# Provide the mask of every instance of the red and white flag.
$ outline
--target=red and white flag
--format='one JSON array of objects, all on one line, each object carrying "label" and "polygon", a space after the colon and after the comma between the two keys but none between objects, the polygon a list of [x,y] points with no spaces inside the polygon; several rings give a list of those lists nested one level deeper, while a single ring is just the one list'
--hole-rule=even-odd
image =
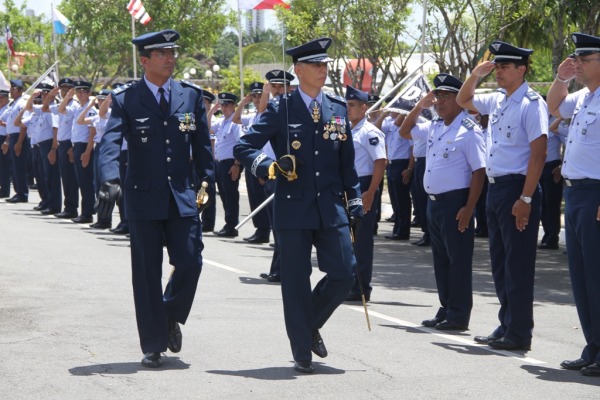
[{"label": "red and white flag", "polygon": [[140,0],[131,0],[127,6],[129,13],[137,20],[144,25],[151,21],[151,17],[149,15],[146,11],[144,6]]},{"label": "red and white flag", "polygon": [[281,0],[238,0],[238,4],[239,10],[269,10],[274,9],[274,7],[279,5],[285,8],[290,8],[290,4],[285,2]]},{"label": "red and white flag", "polygon": [[10,29],[7,24],[6,29],[6,42],[11,55],[13,58],[15,55],[15,53],[13,43],[13,38]]}]

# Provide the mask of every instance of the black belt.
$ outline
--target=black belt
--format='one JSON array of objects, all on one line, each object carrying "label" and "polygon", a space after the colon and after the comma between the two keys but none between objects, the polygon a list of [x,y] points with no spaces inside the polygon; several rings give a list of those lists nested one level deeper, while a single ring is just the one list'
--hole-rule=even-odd
[{"label": "black belt", "polygon": [[453,190],[438,194],[429,194],[428,196],[430,200],[436,201],[443,200],[443,199],[462,194],[467,193],[468,193],[469,189],[470,188],[462,188],[464,189],[459,189]]},{"label": "black belt", "polygon": [[600,180],[596,179],[585,178],[581,179],[569,179],[565,178],[565,182],[567,186],[571,187],[572,186],[577,186],[596,185],[600,185]]},{"label": "black belt", "polygon": [[506,175],[494,177],[488,177],[488,181],[491,183],[499,183],[511,181],[521,181],[526,179],[525,175],[517,174],[508,174],[510,175]]}]

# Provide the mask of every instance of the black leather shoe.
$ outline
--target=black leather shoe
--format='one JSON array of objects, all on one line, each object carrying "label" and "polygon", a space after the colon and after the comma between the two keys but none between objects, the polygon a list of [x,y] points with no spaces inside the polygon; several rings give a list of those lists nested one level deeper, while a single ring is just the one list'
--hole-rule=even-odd
[{"label": "black leather shoe", "polygon": [[259,276],[264,279],[268,279],[270,275],[269,273],[261,273]]},{"label": "black leather shoe", "polygon": [[410,244],[417,246],[423,247],[430,246],[430,240],[423,238],[421,238],[421,239],[415,242],[413,242]]},{"label": "black leather shoe", "polygon": [[306,373],[313,373],[314,369],[311,361],[295,361],[294,364],[294,368],[297,372]]},{"label": "black leather shoe", "polygon": [[259,236],[255,235],[252,237],[248,238],[244,238],[245,241],[249,243],[256,244],[270,243],[269,242],[269,237]]},{"label": "black leather shoe", "polygon": [[557,250],[559,249],[559,245],[558,244],[550,243],[540,243],[542,244],[538,245],[538,249],[545,250]]},{"label": "black leather shoe", "polygon": [[63,211],[59,213],[54,215],[56,217],[62,219],[70,219],[77,218],[78,216],[77,212],[69,211]]},{"label": "black leather shoe", "polygon": [[53,215],[58,213],[58,211],[51,208],[47,208],[40,211],[42,215]]},{"label": "black leather shoe", "polygon": [[311,347],[311,351],[318,356],[322,358],[323,358],[327,357],[328,353],[323,340],[318,330],[316,330],[313,334]]},{"label": "black leather shoe", "polygon": [[581,358],[580,358],[576,360],[566,360],[561,362],[560,365],[563,368],[569,370],[579,370],[592,364],[592,363],[585,360]]},{"label": "black leather shoe", "polygon": [[522,350],[529,351],[531,348],[531,342],[520,343],[514,342],[510,340],[505,337],[492,341],[487,344],[494,349],[503,350]]},{"label": "black leather shoe", "polygon": [[474,337],[474,341],[481,344],[487,344],[493,341],[495,341],[500,339],[503,337],[492,334],[488,336],[476,336]]},{"label": "black leather shoe", "polygon": [[594,364],[590,364],[590,365],[581,369],[581,374],[587,376],[600,376],[600,365],[599,365],[595,363]]},{"label": "black leather shoe", "polygon": [[435,316],[434,318],[426,320],[423,320],[421,323],[422,326],[429,327],[434,327],[439,323],[443,321]]},{"label": "black leather shoe", "polygon": [[268,281],[271,282],[281,282],[281,278],[279,274],[270,274],[267,278]]},{"label": "black leather shoe", "polygon": [[259,237],[258,233],[255,232],[254,234],[248,237],[243,238],[244,241],[249,241],[254,240],[258,237]]},{"label": "black leather shoe", "polygon": [[14,196],[5,200],[6,202],[15,204],[16,203],[27,203],[29,199],[21,197],[17,195]]},{"label": "black leather shoe", "polygon": [[464,323],[459,323],[446,320],[443,321],[435,325],[435,329],[438,330],[446,330],[463,331],[468,330],[468,324]]},{"label": "black leather shoe", "polygon": [[111,232],[115,234],[125,234],[129,233],[129,229],[126,226],[119,224],[116,228],[110,229],[110,233]]},{"label": "black leather shoe", "polygon": [[238,235],[238,231],[234,229],[227,229],[223,228],[223,229],[214,233],[219,237],[237,237]]},{"label": "black leather shoe", "polygon": [[45,209],[46,209],[45,205],[41,204],[43,203],[41,201],[38,205],[33,207],[33,210],[37,211],[41,211]]},{"label": "black leather shoe", "polygon": [[155,368],[159,367],[162,363],[162,358],[161,353],[157,352],[148,352],[150,353],[145,353],[143,357],[141,362],[143,366],[150,368]]},{"label": "black leather shoe", "polygon": [[395,235],[389,235],[384,237],[387,239],[392,240],[409,240],[410,237],[409,236]]},{"label": "black leather shoe", "polygon": [[93,221],[93,217],[91,216],[79,215],[81,216],[72,219],[72,222],[82,224],[88,223],[92,223]]},{"label": "black leather shoe", "polygon": [[111,227],[111,223],[109,222],[99,222],[98,220],[98,222],[91,224],[89,227],[93,229],[110,229]]},{"label": "black leather shoe", "polygon": [[181,351],[182,343],[182,333],[179,324],[175,321],[169,320],[168,324],[169,326],[169,336],[167,348],[173,353],[177,353]]},{"label": "black leather shoe", "polygon": [[[350,292],[348,296],[346,297],[345,301],[358,301],[362,302],[362,297],[360,293],[358,292]],[[369,302],[370,300],[370,293],[365,293],[365,302]]]}]

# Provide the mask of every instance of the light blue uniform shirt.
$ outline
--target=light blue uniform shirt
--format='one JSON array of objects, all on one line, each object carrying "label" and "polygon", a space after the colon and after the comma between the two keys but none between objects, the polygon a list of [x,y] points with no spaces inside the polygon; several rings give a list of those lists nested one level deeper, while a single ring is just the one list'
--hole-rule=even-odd
[{"label": "light blue uniform shirt", "polygon": [[486,145],[487,155],[486,170],[488,177],[497,177],[512,174],[519,174],[526,175],[530,156],[530,142],[548,133],[548,110],[545,101],[524,82],[511,96],[507,98],[503,89],[491,94],[474,95],[473,104],[479,113],[483,115],[488,114],[490,127]]},{"label": "light blue uniform shirt", "polygon": [[[4,113],[8,108],[8,102],[6,105],[1,108],[0,109],[0,121]],[[6,127],[1,125],[0,126],[0,136],[6,136]]]},{"label": "light blue uniform shirt", "polygon": [[387,149],[387,156],[388,160],[409,159],[410,157],[410,148],[412,145],[412,141],[402,138],[399,133],[399,127],[393,124],[387,125],[387,130],[383,132],[385,134],[385,138]]},{"label": "light blue uniform shirt", "polygon": [[559,108],[560,115],[565,118],[572,117],[568,135],[562,167],[562,175],[568,179],[600,179],[600,170],[598,158],[600,154],[600,87],[591,94],[587,88],[568,95],[563,101]]},{"label": "light blue uniform shirt", "polygon": [[364,117],[358,124],[351,129],[353,142],[355,151],[355,166],[358,176],[360,177],[373,175],[374,165],[374,161],[381,159],[386,159],[385,140],[383,133]]},{"label": "light blue uniform shirt", "polygon": [[25,113],[22,119],[22,123],[28,128],[28,135],[30,136],[32,145],[51,139],[53,139],[53,128],[58,128],[58,119],[53,114],[41,112],[41,106],[33,107],[33,110]]},{"label": "light blue uniform shirt", "polygon": [[223,118],[213,123],[211,128],[215,131],[215,144],[214,144],[215,160],[220,161],[227,159],[233,159],[233,149],[237,142],[241,136],[241,125],[232,123],[232,114],[228,119]]},{"label": "light blue uniform shirt", "polygon": [[[549,162],[559,160],[561,159],[561,149],[562,145],[565,141],[568,130],[568,126],[566,133],[564,128],[565,125],[563,121],[561,121],[557,130],[558,134],[549,130],[548,135],[547,148],[546,163]],[[553,125],[552,124],[556,118],[552,116],[549,116],[549,125]]]},{"label": "light blue uniform shirt", "polygon": [[6,134],[9,135],[21,132],[20,131],[20,127],[15,126],[14,123],[16,118],[20,112],[26,105],[26,101],[21,97],[18,99],[10,102],[8,107],[5,111],[0,118],[2,121],[6,123]]},{"label": "light blue uniform shirt", "polygon": [[[72,118],[72,130],[71,141],[74,143],[88,142],[89,132],[89,125],[82,125],[77,123],[77,120],[84,109],[89,105],[89,100],[86,104],[82,105],[76,102],[71,103],[67,106],[66,110],[66,114]],[[92,107],[85,116],[86,118],[95,116],[97,113],[96,109]]]},{"label": "light blue uniform shirt", "polygon": [[473,171],[485,167],[485,147],[483,135],[480,127],[463,111],[447,127],[441,119],[417,124],[411,130],[412,138],[427,142],[426,168],[423,180],[425,191],[429,194],[438,194],[470,187]]},{"label": "light blue uniform shirt", "polygon": [[[58,109],[58,105],[53,104],[49,106],[50,112],[54,115],[58,115],[58,128],[57,137],[58,141],[66,141],[71,140],[71,136],[73,127],[73,115],[69,114],[65,114],[59,113]],[[72,99],[68,106],[74,104],[79,104],[76,99]]]}]

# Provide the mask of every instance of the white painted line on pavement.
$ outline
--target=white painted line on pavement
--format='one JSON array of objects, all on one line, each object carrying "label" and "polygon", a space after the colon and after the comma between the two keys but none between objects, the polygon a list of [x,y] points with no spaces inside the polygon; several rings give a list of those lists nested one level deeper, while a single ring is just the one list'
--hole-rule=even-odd
[{"label": "white painted line on pavement", "polygon": [[249,273],[246,271],[244,271],[231,267],[225,265],[220,263],[208,260],[204,258],[203,259],[203,263],[206,264],[219,268],[223,269],[240,274]]},{"label": "white painted line on pavement", "polygon": [[[460,343],[468,346],[479,347],[485,350],[512,358],[524,362],[535,365],[546,364],[546,362],[512,352],[503,350],[496,350],[482,344],[477,344],[472,341],[473,340],[453,335],[437,333],[437,331],[406,321],[401,320],[375,311],[369,310],[369,316],[375,317],[407,327],[412,328],[435,335],[442,338]],[[364,313],[363,307],[347,306],[350,309],[357,312]]]}]

